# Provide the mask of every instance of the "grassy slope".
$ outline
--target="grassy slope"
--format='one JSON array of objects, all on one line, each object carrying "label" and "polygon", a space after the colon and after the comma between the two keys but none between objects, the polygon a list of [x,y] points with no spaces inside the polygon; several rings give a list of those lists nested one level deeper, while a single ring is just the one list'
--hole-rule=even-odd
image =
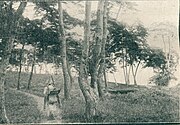
[{"label": "grassy slope", "polygon": [[[100,104],[101,114],[106,114],[102,117],[104,117],[104,121],[109,122],[107,121],[117,122],[121,122],[119,121],[126,122],[173,122],[178,121],[178,105],[177,98],[176,98],[163,94],[160,92],[152,90],[139,90],[139,91],[122,95],[110,96],[105,103],[103,102]],[[111,108],[106,108],[109,107]],[[111,117],[114,116],[113,118]]]},{"label": "grassy slope", "polygon": [[11,123],[36,123],[40,121],[41,115],[37,108],[37,105],[33,99],[24,95],[13,90],[9,90],[9,88],[6,93],[6,105],[7,115],[10,120]]},{"label": "grassy slope", "polygon": [[[45,84],[46,80],[48,79],[50,75],[33,74],[32,82],[30,88],[31,88],[30,90],[26,90],[28,82],[29,76],[30,74],[25,73],[21,73],[20,88],[22,89],[20,90],[27,91],[30,93],[32,93],[39,96],[43,96],[43,91]],[[7,81],[6,81],[9,86],[13,88],[16,88],[17,84],[18,73],[13,72],[9,72],[8,75]],[[58,75],[54,75],[53,77],[55,81],[57,87],[63,86],[62,85],[63,83],[61,77],[60,79]]]},{"label": "grassy slope", "polygon": [[[95,120],[98,122],[177,122],[178,120],[178,98],[163,93],[154,89],[149,89],[145,87],[140,86],[136,87],[137,91],[133,93],[123,94],[108,94],[106,100],[102,101],[99,102],[97,106],[98,108],[98,112],[97,116]],[[62,112],[63,118],[68,122],[84,122],[84,109],[85,103],[78,85],[77,81],[76,80],[71,91],[72,98],[69,100],[64,102],[63,113]],[[38,95],[43,96],[43,90],[44,84],[47,78],[48,78],[47,75],[34,75],[33,82],[32,83],[31,90],[28,92]],[[17,74],[11,73],[7,83],[11,86],[15,88],[17,81]],[[27,85],[28,75],[23,73],[21,82],[22,90],[26,91],[24,86],[26,86]],[[59,77],[55,75],[55,78],[57,86],[61,86],[61,88],[63,83],[61,74]],[[114,88],[123,89],[121,88],[126,89],[127,87],[121,84],[118,87],[113,84],[109,84],[109,88],[114,89]],[[63,90],[61,93],[61,99],[63,96]],[[128,86],[128,88],[133,88],[133,86]]]}]

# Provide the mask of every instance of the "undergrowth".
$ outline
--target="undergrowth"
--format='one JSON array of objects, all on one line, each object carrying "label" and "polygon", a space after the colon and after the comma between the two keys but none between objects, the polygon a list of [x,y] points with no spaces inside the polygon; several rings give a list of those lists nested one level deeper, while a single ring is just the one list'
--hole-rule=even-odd
[{"label": "undergrowth", "polygon": [[[131,89],[135,88],[137,91],[124,94],[108,94],[105,99],[98,102],[97,105],[97,113],[94,118],[94,122],[107,123],[131,122],[178,122],[178,110],[179,108],[178,97],[174,97],[164,93],[164,92],[153,89],[150,89],[143,86],[128,86],[120,84],[119,86],[114,86],[114,84],[110,83],[108,88],[115,89],[122,89],[131,88]],[[63,101],[63,110],[62,115],[63,121],[72,123],[74,122],[78,123],[81,122],[85,122],[85,114],[84,116],[85,108],[85,102],[79,87],[76,79],[71,90],[71,99]],[[43,96],[43,89],[45,85],[44,81],[45,82],[49,75],[44,75],[34,74],[32,82],[31,89],[26,91],[27,80],[29,75],[24,73],[21,79],[21,90],[41,96]],[[16,77],[17,74],[11,73],[8,83],[11,87],[16,87],[17,80]],[[56,86],[59,87],[63,87],[62,75],[54,75]],[[63,98],[63,88],[60,95],[61,100]],[[12,96],[8,98],[13,98]]]},{"label": "undergrowth", "polygon": [[40,122],[41,118],[41,114],[39,110],[37,109],[37,105],[34,99],[23,94],[17,92],[13,90],[5,90],[7,91],[5,95],[6,102],[5,103],[6,108],[7,112],[7,115],[10,121],[10,123],[36,123]]}]

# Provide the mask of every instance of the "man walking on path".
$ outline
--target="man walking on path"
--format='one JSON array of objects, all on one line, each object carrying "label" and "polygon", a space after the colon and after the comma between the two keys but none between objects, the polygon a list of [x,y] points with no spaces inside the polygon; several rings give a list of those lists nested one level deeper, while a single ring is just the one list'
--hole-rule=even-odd
[{"label": "man walking on path", "polygon": [[54,87],[53,83],[54,82],[49,79],[48,82],[47,86],[45,86],[44,91],[44,111],[46,108],[47,112],[49,118],[51,116],[55,117],[53,116],[58,112],[61,105],[60,104],[59,96],[58,95],[60,92],[60,90],[58,90]]}]

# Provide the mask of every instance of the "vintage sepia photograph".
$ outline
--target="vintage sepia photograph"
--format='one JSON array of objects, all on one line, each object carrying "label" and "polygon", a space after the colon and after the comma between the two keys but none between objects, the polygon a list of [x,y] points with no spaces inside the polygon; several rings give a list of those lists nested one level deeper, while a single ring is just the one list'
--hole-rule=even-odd
[{"label": "vintage sepia photograph", "polygon": [[0,124],[90,124],[121,124],[180,123],[180,63],[179,20],[179,0],[1,0],[0,3]]}]

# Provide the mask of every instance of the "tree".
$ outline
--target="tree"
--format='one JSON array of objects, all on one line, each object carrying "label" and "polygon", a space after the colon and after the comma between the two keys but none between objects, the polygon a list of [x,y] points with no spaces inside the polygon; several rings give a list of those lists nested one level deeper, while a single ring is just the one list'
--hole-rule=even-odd
[{"label": "tree", "polygon": [[[119,16],[121,11],[126,11],[127,9],[133,11],[137,11],[137,9],[135,8],[137,5],[136,3],[125,1],[109,1],[109,3],[108,3],[110,6],[108,9],[108,12],[110,16],[111,20],[116,21],[114,22],[118,22],[117,20]],[[128,68],[128,63],[125,61],[126,57],[124,56],[125,58],[122,59],[123,65],[122,67],[123,69],[125,79],[125,83],[127,84],[129,83],[130,69],[130,68],[134,66],[130,66],[128,70],[127,66]],[[114,12],[113,12],[112,16],[114,13],[117,13],[116,17],[114,18],[115,17],[111,17],[111,13],[109,11],[110,10],[115,6],[119,8],[118,11]],[[126,55],[126,51],[124,51],[124,55]],[[108,55],[110,54],[105,54]],[[108,58],[107,59],[108,61]]]},{"label": "tree", "polygon": [[[15,43],[19,45],[19,43],[22,44],[22,48],[20,49],[20,53],[18,53],[19,55],[19,60],[18,58],[19,66],[19,71],[18,75],[17,90],[21,89],[20,88],[20,81],[22,68],[23,62],[24,56],[23,58],[24,54],[24,48],[27,42],[27,39],[28,37],[26,29],[29,29],[27,28],[29,25],[29,20],[23,17],[21,17],[18,22],[18,24],[16,28],[17,32],[16,33],[17,42]],[[13,52],[12,55],[14,54]]]},{"label": "tree", "polygon": [[[54,55],[56,58],[61,57],[61,62],[63,71],[64,81],[64,92],[65,98],[69,98],[70,94],[70,89],[71,75],[69,71],[71,66],[71,64],[76,63],[74,60],[78,59],[77,58],[76,54],[69,54],[72,49],[69,48],[72,48],[77,47],[79,48],[78,42],[71,37],[76,33],[68,33],[67,29],[68,30],[69,30],[73,28],[77,25],[81,25],[82,22],[77,19],[70,16],[66,11],[59,7],[62,7],[62,2],[58,2],[58,11],[55,7],[56,4],[47,2],[36,2],[37,10],[38,11],[43,11],[47,12],[43,15],[43,24],[48,22],[49,26],[42,26],[46,29],[48,29],[50,30],[56,34],[57,33],[58,34],[56,37],[56,35],[53,37],[58,39],[53,41],[59,41],[56,43],[52,43],[52,40],[48,41],[46,45],[44,46],[51,46],[51,51]],[[76,51],[78,52],[76,48]],[[59,65],[61,64],[56,64]],[[65,36],[66,34],[66,38]]]},{"label": "tree", "polygon": [[108,27],[109,33],[109,38],[110,43],[107,44],[107,52],[110,53],[114,53],[112,58],[119,61],[122,65],[125,81],[126,84],[129,84],[130,80],[129,80],[131,69],[134,80],[134,84],[137,84],[136,79],[137,73],[140,63],[142,63],[144,59],[142,51],[147,48],[147,44],[146,39],[147,33],[148,35],[146,28],[145,28],[140,24],[129,27],[123,24],[117,22],[113,20],[110,20],[109,22],[110,26]]},{"label": "tree", "polygon": [[35,46],[30,58],[31,58],[31,64],[32,62],[30,76],[29,77],[27,89],[29,90],[30,88],[31,83],[33,75],[34,68],[36,61],[36,44]]},{"label": "tree", "polygon": [[62,57],[62,66],[63,70],[64,82],[64,98],[66,99],[70,98],[69,90],[70,84],[70,77],[69,75],[67,63],[68,63],[67,60],[67,56],[66,52],[67,54],[66,45],[67,44],[66,41],[64,28],[63,17],[63,12],[62,8],[61,1],[58,1],[58,5],[59,19],[59,41],[62,41],[62,53],[61,51]]},{"label": "tree", "polygon": [[[100,99],[101,98],[103,97],[102,86],[103,81],[102,78],[103,80],[103,75],[105,76],[104,72],[105,74],[105,47],[107,39],[107,19],[108,21],[107,17],[107,13],[108,15],[107,10],[108,2],[109,1],[105,0],[104,5],[103,21],[103,36],[102,40],[101,51],[100,55],[101,61],[99,65],[100,65],[98,72],[97,86],[99,95]],[[106,80],[105,81],[106,83]]]},{"label": "tree", "polygon": [[170,58],[170,62],[168,63],[167,64],[166,57],[165,53],[161,50],[155,49],[151,49],[151,51],[146,61],[148,62],[146,63],[145,67],[151,67],[153,68],[155,73],[157,73],[152,77],[150,79],[150,83],[154,83],[155,85],[162,86],[167,86],[172,79],[176,80],[176,77],[174,75],[174,71],[175,73],[178,62],[179,58],[178,54],[174,51],[175,52],[171,52]]},{"label": "tree", "polygon": [[160,22],[162,23],[155,23],[151,26],[150,33],[151,31],[154,37],[154,41],[156,41],[157,38],[157,41],[159,37],[162,41],[163,46],[160,47],[162,47],[165,54],[167,64],[166,66],[167,70],[171,70],[170,64],[172,60],[171,59],[171,55],[174,55],[170,53],[173,52],[172,48],[171,43],[177,39],[176,32],[175,34],[176,30],[176,27],[170,23],[168,22],[164,22],[166,23]]},{"label": "tree", "polygon": [[80,67],[79,73],[79,77],[78,79],[80,88],[82,92],[86,102],[86,106],[85,111],[86,120],[89,122],[93,120],[93,116],[95,115],[96,111],[96,106],[95,97],[93,96],[93,92],[91,87],[90,86],[88,82],[88,70],[87,72],[88,65],[87,67],[88,61],[89,49],[90,33],[90,27],[91,7],[91,3],[90,1],[86,1],[85,12],[86,10],[85,17],[84,34],[84,39],[82,47],[82,51]]},{"label": "tree", "polygon": [[100,54],[101,54],[102,41],[103,37],[103,16],[104,4],[104,0],[100,0],[98,4],[97,13],[97,24],[95,29],[94,44],[93,42],[92,52],[92,56],[91,61],[89,66],[90,66],[91,83],[91,87],[94,88],[97,84],[97,79],[99,67],[99,64],[101,60]]},{"label": "tree", "polygon": [[137,85],[136,76],[137,76],[137,72],[139,68],[140,64],[142,64],[144,62],[144,58],[145,58],[143,54],[143,50],[144,51],[146,50],[148,46],[147,41],[146,39],[148,34],[147,30],[143,25],[139,24],[136,25],[131,27],[129,33],[130,31],[131,37],[132,42],[130,43],[128,51],[129,57],[128,65],[129,63],[132,70],[132,73],[134,81],[134,84]]},{"label": "tree", "polygon": [[[43,19],[38,19],[34,20],[31,21],[29,20],[26,21],[26,25],[27,25],[24,32],[23,37],[25,34],[26,38],[21,40],[26,40],[27,45],[28,44],[31,44],[34,48],[38,48],[36,50],[36,55],[35,53],[37,60],[35,61],[39,62],[43,62],[42,61],[49,63],[54,63],[53,59],[56,59],[53,57],[56,57],[60,55],[62,55],[60,51],[62,45],[61,42],[63,41],[59,41],[58,34],[58,32],[51,27],[48,27],[44,28],[43,23]],[[77,42],[70,38],[73,36],[69,36],[66,40],[66,42],[71,43]],[[34,63],[33,58],[35,58],[36,57],[32,57],[31,62],[32,60],[32,66],[31,71],[33,71]],[[31,81],[32,78],[31,77],[33,73],[34,72],[31,72],[29,80]],[[30,82],[27,82],[29,83],[28,86],[30,85]],[[71,44],[70,47],[72,46]],[[34,55],[33,53],[32,55]]]},{"label": "tree", "polygon": [[34,51],[33,52],[29,51],[28,53],[28,57],[26,59],[29,65],[30,63],[31,65],[31,71],[29,77],[29,79],[27,85],[27,89],[30,89],[31,81],[33,76],[33,72],[36,60],[36,56],[37,50],[36,51],[37,45],[38,44],[39,44],[41,40],[45,42],[46,38],[44,38],[44,34],[46,33],[46,30],[43,30],[41,26],[41,20],[32,20],[32,21],[26,18],[24,18],[22,17],[18,24],[19,24],[17,28],[19,31],[16,33],[18,40],[19,43],[22,44],[22,48],[20,54],[18,55],[20,55],[19,59],[20,67],[18,78],[18,83],[17,87],[19,90],[20,86],[20,77],[22,65],[22,57],[24,50],[24,46],[27,45],[31,45],[34,49]]},{"label": "tree", "polygon": [[22,60],[23,54],[25,43],[26,42],[24,42],[21,49],[20,55],[19,68],[20,66],[18,76],[17,91],[18,90],[20,89],[20,80],[22,67]]},{"label": "tree", "polygon": [[[25,8],[27,4],[27,2],[21,2],[18,8],[15,13],[12,7],[13,3],[12,1],[9,2],[0,2],[1,15],[0,15],[1,20],[0,20],[2,25],[4,23],[3,27],[2,27],[5,32],[6,33],[3,33],[1,37],[3,42],[5,42],[5,49],[3,55],[1,55],[0,75],[1,81],[0,80],[1,84],[0,90],[1,94],[0,99],[2,104],[0,108],[1,108],[1,118],[3,119],[2,122],[7,123],[9,123],[10,122],[6,114],[5,101],[5,93],[4,95],[5,90],[4,90],[6,78],[6,70],[8,66],[9,62],[10,55],[12,48],[15,35],[13,34],[17,25],[17,23]],[[14,18],[11,18],[12,17]]]}]

